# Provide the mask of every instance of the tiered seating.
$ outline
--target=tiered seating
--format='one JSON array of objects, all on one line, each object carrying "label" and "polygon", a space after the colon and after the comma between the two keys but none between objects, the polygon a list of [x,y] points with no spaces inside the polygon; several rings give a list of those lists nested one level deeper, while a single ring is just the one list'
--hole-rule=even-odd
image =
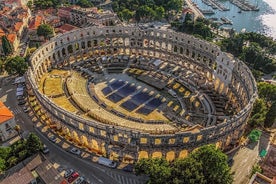
[{"label": "tiered seating", "polygon": [[104,68],[106,68],[108,73],[122,73],[125,68],[127,68],[129,60],[129,57],[127,56],[111,56],[109,57],[102,57],[100,60],[101,63]]}]

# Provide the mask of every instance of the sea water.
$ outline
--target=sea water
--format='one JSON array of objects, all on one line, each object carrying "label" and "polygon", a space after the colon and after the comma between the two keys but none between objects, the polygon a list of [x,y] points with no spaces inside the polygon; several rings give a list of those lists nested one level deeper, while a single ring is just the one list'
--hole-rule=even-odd
[{"label": "sea water", "polygon": [[[276,40],[276,0],[247,0],[251,4],[259,7],[259,11],[244,11],[239,8],[235,5],[231,3],[227,0],[217,0],[226,7],[230,9],[229,11],[225,11],[213,10],[216,13],[212,15],[205,15],[206,18],[212,18],[216,17],[219,21],[221,17],[225,17],[233,22],[233,25],[223,25],[220,27],[227,27],[232,28],[239,33],[241,30],[245,30],[249,32],[255,32],[262,33],[275,38]],[[199,8],[204,9],[212,9],[211,7],[206,5],[200,0],[191,0],[198,5]]]}]

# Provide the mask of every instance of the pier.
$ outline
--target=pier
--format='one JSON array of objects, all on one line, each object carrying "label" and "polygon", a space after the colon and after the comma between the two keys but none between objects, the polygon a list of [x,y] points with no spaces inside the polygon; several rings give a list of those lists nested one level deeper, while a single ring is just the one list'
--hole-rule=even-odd
[{"label": "pier", "polygon": [[214,9],[217,9],[221,11],[229,11],[229,8],[227,8],[216,0],[202,0],[202,2],[209,6],[210,6]]},{"label": "pier", "polygon": [[230,0],[230,2],[238,7],[242,10],[247,11],[259,11],[259,8],[258,7],[251,4],[247,1],[245,0]]}]

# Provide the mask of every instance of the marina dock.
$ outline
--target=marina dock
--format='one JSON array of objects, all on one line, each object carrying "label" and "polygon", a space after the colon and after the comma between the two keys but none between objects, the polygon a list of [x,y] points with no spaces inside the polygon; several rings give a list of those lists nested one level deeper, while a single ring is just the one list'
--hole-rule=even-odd
[{"label": "marina dock", "polygon": [[221,11],[229,11],[229,8],[227,8],[219,2],[216,0],[202,0],[202,2],[209,6],[210,6],[214,9],[217,9]]},{"label": "marina dock", "polygon": [[255,6],[249,3],[248,1],[244,0],[230,0],[230,2],[238,7],[242,10],[247,11],[259,11],[259,10],[258,6]]}]

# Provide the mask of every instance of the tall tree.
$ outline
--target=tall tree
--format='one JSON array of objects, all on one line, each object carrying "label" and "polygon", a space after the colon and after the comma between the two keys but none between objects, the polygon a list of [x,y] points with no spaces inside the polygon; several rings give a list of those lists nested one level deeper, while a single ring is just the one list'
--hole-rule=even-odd
[{"label": "tall tree", "polygon": [[169,163],[164,159],[156,158],[152,158],[154,159],[141,159],[135,166],[135,172],[138,174],[142,174],[142,173],[147,175],[151,178],[150,179],[148,183],[157,184],[162,184],[167,183],[170,181],[171,173],[171,168],[169,167]]},{"label": "tall tree", "polygon": [[206,181],[203,174],[203,169],[202,164],[193,158],[191,157],[187,157],[187,158],[178,160],[173,163],[172,174],[172,183],[175,184],[202,184],[206,183]]},{"label": "tall tree", "polygon": [[27,143],[26,143],[28,154],[29,155],[34,155],[32,154],[36,153],[43,148],[43,145],[40,139],[36,134],[32,133],[30,133],[27,139]]},{"label": "tall tree", "polygon": [[28,67],[28,65],[24,58],[23,58],[19,56],[15,56],[15,57],[8,58],[5,63],[5,70],[10,74],[16,74],[23,75],[27,69]]},{"label": "tall tree", "polygon": [[37,34],[38,36],[42,36],[47,39],[54,35],[54,32],[53,27],[49,26],[51,25],[45,24],[41,24],[37,29]]},{"label": "tall tree", "polygon": [[215,145],[206,145],[201,147],[193,153],[192,152],[191,157],[195,159],[198,162],[202,164],[203,172],[204,177],[206,181],[206,183],[211,184],[216,184],[220,183],[227,184],[231,184],[233,181],[233,176],[231,173],[230,168],[227,163],[227,155],[224,154],[221,150],[216,148]]},{"label": "tall tree", "polygon": [[5,35],[3,36],[2,37],[2,46],[5,57],[6,56],[10,55],[13,51],[13,47]]},{"label": "tall tree", "polygon": [[80,7],[87,8],[95,6],[88,0],[79,0],[76,4],[80,6]]}]

